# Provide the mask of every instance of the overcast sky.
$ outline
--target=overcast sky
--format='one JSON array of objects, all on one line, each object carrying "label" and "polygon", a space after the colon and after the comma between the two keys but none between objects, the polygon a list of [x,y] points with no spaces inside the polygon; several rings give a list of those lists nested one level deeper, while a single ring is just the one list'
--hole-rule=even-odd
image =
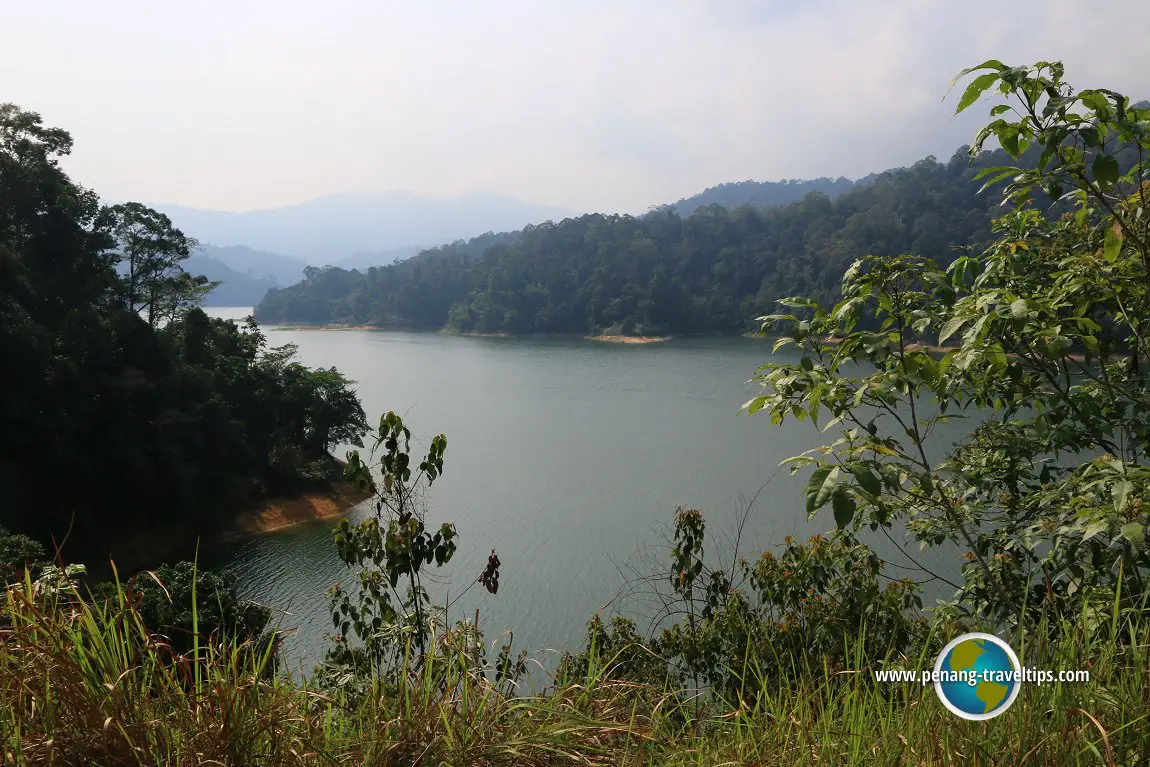
[{"label": "overcast sky", "polygon": [[337,192],[404,189],[438,198],[483,189],[579,211],[640,212],[725,181],[862,175],[933,154],[944,160],[972,135],[985,114],[952,118],[955,98],[940,102],[955,71],[992,56],[1014,64],[1055,57],[1066,62],[1068,79],[1080,87],[1111,86],[1139,98],[1150,96],[1150,1],[1020,0],[699,0],[695,2],[437,0],[120,2],[116,0],[3,0],[0,4],[0,101],[13,101],[72,133],[77,146],[67,166],[78,181],[110,198],[233,210],[274,207]]}]

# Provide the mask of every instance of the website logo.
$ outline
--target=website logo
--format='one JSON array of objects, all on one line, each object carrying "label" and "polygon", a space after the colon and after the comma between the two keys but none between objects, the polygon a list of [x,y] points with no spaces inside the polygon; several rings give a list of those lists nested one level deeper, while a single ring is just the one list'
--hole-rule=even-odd
[{"label": "website logo", "polygon": [[1019,694],[1024,675],[1018,657],[1008,643],[989,633],[973,632],[958,636],[945,646],[936,660],[933,677],[935,690],[940,700],[951,712],[964,719],[978,721],[991,719],[1000,715],[1010,708]]}]

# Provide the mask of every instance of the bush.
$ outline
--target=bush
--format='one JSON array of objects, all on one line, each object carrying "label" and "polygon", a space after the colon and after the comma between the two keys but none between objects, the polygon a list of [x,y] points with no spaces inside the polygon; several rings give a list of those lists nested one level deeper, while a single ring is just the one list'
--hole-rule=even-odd
[{"label": "bush", "polygon": [[122,597],[133,606],[135,613],[150,632],[163,636],[176,653],[189,653],[197,645],[232,643],[239,645],[246,643],[275,647],[279,639],[268,627],[272,612],[264,606],[240,598],[237,593],[235,576],[229,573],[221,573],[200,569],[192,562],[181,562],[136,574],[124,585],[113,583],[100,584],[93,589],[94,597],[106,603],[114,603]]}]

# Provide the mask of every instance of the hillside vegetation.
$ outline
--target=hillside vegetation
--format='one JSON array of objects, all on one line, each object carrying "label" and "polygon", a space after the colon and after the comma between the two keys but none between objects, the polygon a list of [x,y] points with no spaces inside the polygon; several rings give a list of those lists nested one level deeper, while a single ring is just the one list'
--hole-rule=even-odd
[{"label": "hillside vegetation", "polygon": [[[794,204],[768,209],[708,205],[683,218],[670,206],[641,217],[596,214],[526,227],[515,240],[487,247],[487,238],[426,251],[407,262],[357,273],[331,268],[310,271],[300,284],[270,292],[255,310],[262,322],[343,323],[484,332],[586,334],[610,330],[631,335],[728,333],[749,330],[752,318],[769,310],[777,298],[799,292],[824,301],[835,296],[839,277],[853,260],[865,254],[914,253],[947,264],[963,248],[987,244],[996,196],[973,179],[979,169],[1002,159],[989,152],[972,159],[962,150],[944,164],[929,157],[908,168],[889,171],[832,199],[816,191]],[[484,247],[482,258],[473,259],[477,246]]]},{"label": "hillside vegetation", "polygon": [[293,347],[271,348],[257,326],[213,320],[197,307],[213,283],[184,269],[196,244],[161,214],[136,202],[105,207],[94,193],[75,184],[59,166],[71,148],[71,137],[63,130],[44,126],[38,114],[0,104],[0,354],[6,365],[0,396],[0,526],[66,547],[69,559],[147,552],[227,526],[238,510],[268,495],[324,483],[338,469],[327,449],[338,442],[357,441],[368,427],[349,382],[335,370],[312,370],[295,361]]}]

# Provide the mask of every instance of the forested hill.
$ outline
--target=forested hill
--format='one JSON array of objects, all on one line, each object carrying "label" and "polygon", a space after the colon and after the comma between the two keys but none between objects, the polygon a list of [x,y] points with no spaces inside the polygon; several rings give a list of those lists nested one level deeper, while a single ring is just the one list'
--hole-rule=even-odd
[{"label": "forested hill", "polygon": [[699,208],[714,204],[731,209],[747,205],[756,208],[765,208],[786,205],[799,201],[812,192],[820,193],[832,198],[850,190],[858,183],[843,177],[832,179],[824,177],[810,180],[787,180],[772,182],[743,181],[721,184],[688,198],[682,199],[673,205],[675,212],[682,216],[689,216]]},{"label": "forested hill", "polygon": [[[65,555],[73,563],[90,557],[104,563],[111,554],[164,556],[155,549],[195,541],[198,535],[229,527],[238,512],[267,497],[324,487],[342,471],[328,451],[338,443],[357,443],[367,430],[366,418],[349,382],[334,369],[309,369],[293,359],[293,347],[271,347],[257,327],[211,319],[196,306],[213,286],[207,277],[186,272],[195,244],[164,215],[137,202],[103,206],[96,195],[73,182],[59,164],[73,144],[67,131],[44,126],[38,114],[0,103],[0,356],[6,363],[0,391],[0,549],[5,546],[5,530],[30,535],[46,546],[66,543]],[[0,551],[0,566],[24,562],[9,551]]]},{"label": "forested hill", "polygon": [[972,179],[981,167],[1002,163],[1003,158],[987,152],[972,162],[963,147],[946,164],[929,157],[908,168],[889,171],[834,198],[816,192],[791,205],[763,210],[708,205],[683,218],[669,205],[642,217],[594,214],[525,228],[517,239],[492,245],[475,260],[476,241],[433,249],[401,263],[360,273],[333,268],[309,270],[301,284],[270,292],[255,310],[261,322],[345,323],[435,329],[447,326],[464,331],[522,333],[704,334],[734,332],[751,327],[751,319],[770,310],[777,298],[798,293],[829,300],[849,262],[864,254],[916,253],[948,262],[958,247],[989,241],[994,196]]}]

